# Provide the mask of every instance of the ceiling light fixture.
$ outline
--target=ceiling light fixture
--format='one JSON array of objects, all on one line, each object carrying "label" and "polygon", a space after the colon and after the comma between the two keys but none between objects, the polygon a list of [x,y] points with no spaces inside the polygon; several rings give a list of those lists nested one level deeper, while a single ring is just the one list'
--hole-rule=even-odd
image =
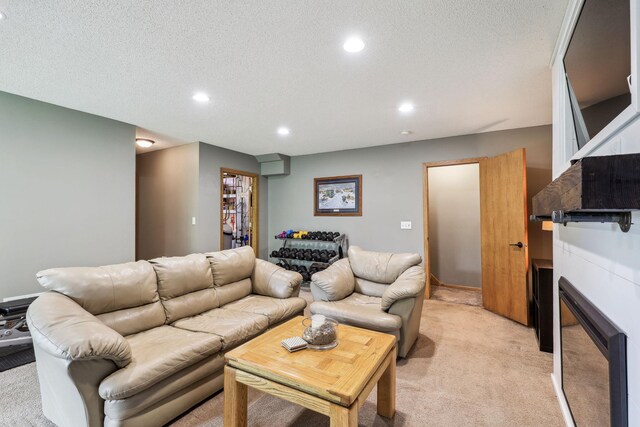
[{"label": "ceiling light fixture", "polygon": [[408,135],[412,134],[412,131],[408,130],[403,130],[399,133],[403,135]]},{"label": "ceiling light fixture", "polygon": [[348,39],[347,39],[343,45],[344,50],[350,53],[355,53],[359,52],[363,50],[365,46],[365,44],[363,40],[357,37],[352,37]]},{"label": "ceiling light fixture", "polygon": [[155,142],[155,141],[149,139],[143,138],[136,138],[136,143],[139,147],[144,148],[148,148],[152,146]]},{"label": "ceiling light fixture", "polygon": [[0,20],[2,20],[6,19],[6,15],[1,11],[0,12]]},{"label": "ceiling light fixture", "polygon": [[281,127],[277,129],[277,133],[280,135],[285,136],[290,134],[290,130],[286,127]]},{"label": "ceiling light fixture", "polygon": [[413,104],[409,103],[404,103],[399,106],[398,111],[399,111],[403,113],[408,113],[413,112],[415,108]]},{"label": "ceiling light fixture", "polygon": [[206,103],[210,101],[210,97],[206,94],[201,92],[198,92],[193,95],[192,99],[198,102],[202,103]]}]

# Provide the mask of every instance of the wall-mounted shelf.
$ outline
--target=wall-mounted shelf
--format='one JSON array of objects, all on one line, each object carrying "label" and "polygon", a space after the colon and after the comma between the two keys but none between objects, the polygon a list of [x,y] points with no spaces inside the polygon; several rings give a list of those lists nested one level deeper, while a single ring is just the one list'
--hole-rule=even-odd
[{"label": "wall-mounted shelf", "polygon": [[548,220],[565,225],[569,222],[617,222],[624,233],[631,227],[631,211],[640,209],[640,154],[621,155],[586,157],[577,161],[566,171],[535,196],[532,201],[533,206],[531,219],[539,221]]}]

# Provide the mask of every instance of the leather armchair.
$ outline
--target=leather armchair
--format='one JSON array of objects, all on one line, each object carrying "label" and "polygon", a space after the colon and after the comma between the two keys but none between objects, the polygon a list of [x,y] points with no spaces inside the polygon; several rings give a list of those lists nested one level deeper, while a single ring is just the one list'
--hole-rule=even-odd
[{"label": "leather armchair", "polygon": [[314,300],[310,307],[311,314],[323,314],[342,323],[396,335],[398,341],[398,355],[405,358],[417,338],[425,290],[425,275],[421,265],[422,260],[419,254],[397,254],[366,251],[353,245],[348,252],[348,258],[338,261],[325,270],[312,276],[311,289]]}]

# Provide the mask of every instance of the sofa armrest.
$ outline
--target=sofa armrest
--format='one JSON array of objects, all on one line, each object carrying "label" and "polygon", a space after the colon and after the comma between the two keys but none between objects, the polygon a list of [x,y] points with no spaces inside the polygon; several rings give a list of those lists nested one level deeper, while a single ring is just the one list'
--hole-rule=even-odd
[{"label": "sofa armrest", "polygon": [[132,358],[130,345],[120,334],[106,325],[67,296],[56,292],[47,292],[35,300],[30,306],[27,313],[27,323],[33,339],[34,344],[44,351],[59,358],[74,361],[100,359],[110,360],[118,367],[123,367],[129,364]]},{"label": "sofa armrest", "polygon": [[355,278],[350,265],[349,260],[346,258],[337,261],[326,269],[313,275],[311,279],[311,285],[310,285],[314,300],[327,301],[334,301],[341,300],[352,294],[355,288]]},{"label": "sofa armrest", "polygon": [[420,266],[414,266],[409,268],[398,277],[398,279],[387,287],[383,294],[381,304],[382,309],[386,311],[397,301],[408,298],[413,298],[423,294],[425,287],[425,274],[423,268]]},{"label": "sofa armrest", "polygon": [[302,278],[301,274],[293,271],[289,271],[272,263],[257,258],[252,276],[252,291],[257,294],[282,299],[298,296]]}]

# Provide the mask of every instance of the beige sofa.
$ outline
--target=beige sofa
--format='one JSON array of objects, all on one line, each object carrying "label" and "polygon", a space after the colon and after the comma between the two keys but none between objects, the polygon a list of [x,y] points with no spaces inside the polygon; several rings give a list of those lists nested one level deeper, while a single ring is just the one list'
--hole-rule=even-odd
[{"label": "beige sofa", "polygon": [[223,387],[224,353],[275,325],[303,312],[307,302],[298,296],[302,276],[255,258],[252,248],[247,247],[226,251],[165,258],[92,268],[58,268],[39,272],[36,278],[48,291],[31,304],[27,316],[34,342],[44,415],[59,426],[155,426],[164,424]]},{"label": "beige sofa", "polygon": [[395,335],[398,340],[398,355],[405,358],[418,336],[425,289],[425,274],[420,264],[422,260],[419,254],[395,254],[366,251],[356,246],[351,246],[348,252],[348,258],[337,261],[324,271],[312,275],[311,290],[314,300],[310,307],[311,313],[327,315],[339,322]]}]

